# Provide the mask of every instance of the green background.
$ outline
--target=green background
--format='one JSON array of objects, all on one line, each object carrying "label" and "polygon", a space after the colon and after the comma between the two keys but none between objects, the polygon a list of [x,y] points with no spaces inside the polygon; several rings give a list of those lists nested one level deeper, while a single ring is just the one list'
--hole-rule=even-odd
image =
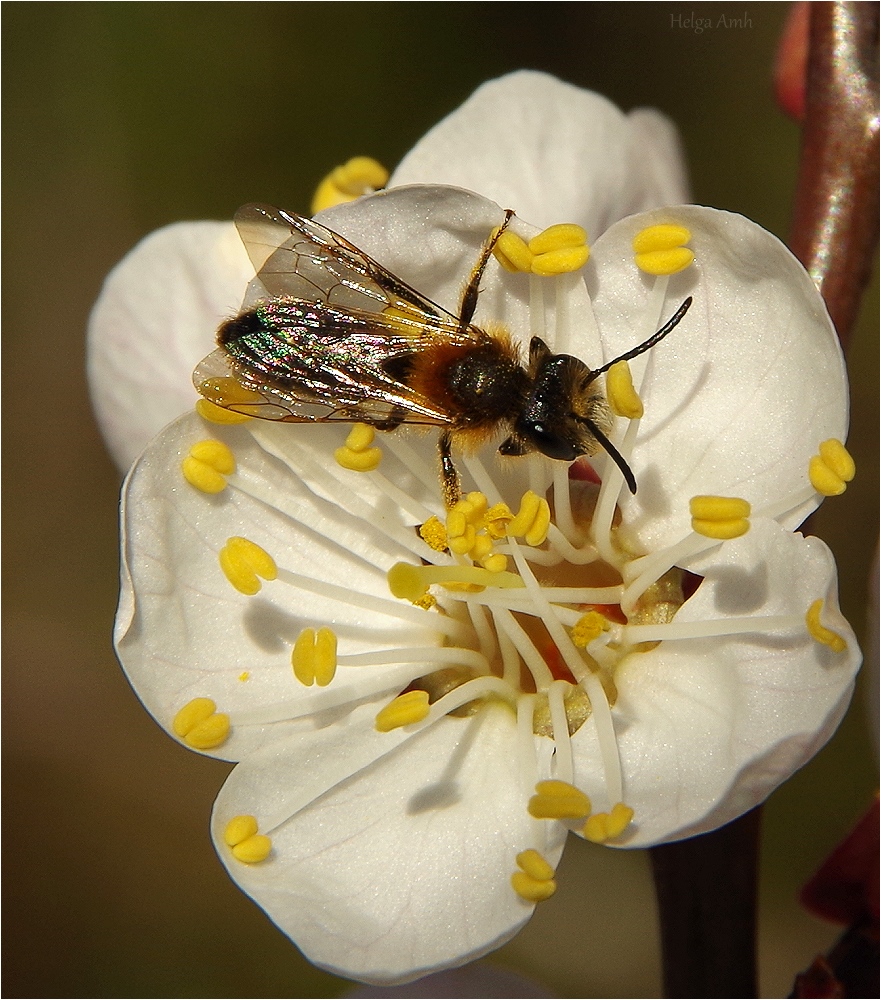
[{"label": "green background", "polygon": [[[799,129],[776,110],[769,83],[773,52],[787,7],[777,3],[8,3],[4,10],[5,209],[4,302],[5,585],[6,995],[20,997],[317,997],[342,995],[349,985],[314,969],[224,875],[206,835],[210,806],[227,768],[178,748],[143,712],[115,662],[109,639],[117,591],[117,478],[92,420],[83,373],[85,324],[105,273],[143,234],[178,219],[229,218],[241,202],[264,201],[303,212],[320,177],[353,154],[371,154],[392,167],[416,140],[484,80],[521,67],[544,69],[608,96],[624,108],[653,104],[678,121],[689,157],[695,201],[743,213],[786,238],[798,156]],[[651,997],[660,995],[656,919],[647,856],[572,842],[561,865],[558,893],[495,959],[541,980],[560,997]],[[861,696],[831,746],[773,797],[766,808],[761,900],[762,996],[785,996],[794,973],[834,940],[838,932],[799,911],[797,888],[870,800],[877,757]],[[876,527],[877,289],[868,296],[850,360],[854,386],[852,443],[860,474],[845,496],[827,503],[812,525],[839,557],[843,608],[859,634],[864,634],[866,590]],[[692,15],[714,23],[701,34],[682,25]]]}]

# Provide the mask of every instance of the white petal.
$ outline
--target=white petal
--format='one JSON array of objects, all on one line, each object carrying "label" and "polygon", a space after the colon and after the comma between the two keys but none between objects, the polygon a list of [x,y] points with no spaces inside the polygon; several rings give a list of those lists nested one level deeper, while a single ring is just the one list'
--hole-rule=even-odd
[{"label": "white petal", "polygon": [[191,406],[196,397],[190,377],[193,368],[214,347],[214,334],[221,320],[237,312],[252,269],[232,223],[179,223],[153,233],[136,246],[108,276],[90,317],[88,340],[88,374],[93,403],[106,443],[119,468],[125,472],[155,433]]},{"label": "white petal", "polygon": [[[794,615],[794,628],[702,639],[666,640],[651,652],[630,654],[614,674],[619,696],[613,711],[625,780],[624,800],[636,811],[631,835],[623,846],[636,847],[685,837],[717,828],[759,803],[818,751],[834,732],[850,700],[861,655],[852,631],[837,609],[835,567],[830,551],[820,540],[789,533],[771,521],[761,521],[745,536],[722,546],[714,568],[676,617],[677,622],[752,616]],[[592,727],[588,723],[574,736],[579,782],[593,796],[602,794]],[[822,620],[847,640],[847,650],[839,654],[810,638],[803,623],[807,608],[819,597],[827,601]]]},{"label": "white petal", "polygon": [[[341,666],[330,687],[304,687],[294,678],[290,658],[292,645],[303,628],[329,626],[338,633],[340,654],[440,645],[436,616],[395,600],[389,593],[385,573],[394,562],[414,554],[389,536],[402,515],[392,509],[360,519],[312,491],[302,479],[260,448],[246,427],[221,428],[189,415],[172,425],[150,445],[129,476],[122,495],[124,528],[122,590],[116,628],[117,650],[126,671],[145,705],[167,730],[176,712],[194,697],[209,697],[232,718],[232,737],[214,753],[231,760],[272,737],[281,720],[315,712],[381,692],[405,687],[411,678],[426,672],[420,664],[387,663],[369,667]],[[239,593],[225,580],[217,554],[231,536],[245,536],[272,554],[280,568],[341,588],[343,600],[312,592],[308,586],[269,581],[254,598]],[[192,444],[209,437],[225,439],[235,452],[238,468],[233,482],[262,493],[271,503],[262,502],[232,486],[214,496],[201,493],[184,480],[179,466]],[[345,429],[324,426],[284,428],[308,440],[324,462]],[[380,609],[357,606],[358,595],[383,601]],[[381,501],[366,479],[359,488],[378,505]],[[400,538],[418,542],[411,526],[403,526]]]},{"label": "white petal", "polygon": [[[688,294],[695,300],[681,324],[643,358],[646,372],[641,394],[646,407],[631,463],[639,485],[637,496],[623,500],[625,519],[646,552],[670,544],[690,531],[689,498],[703,494],[744,497],[757,509],[808,488],[807,464],[822,440],[833,437],[845,440],[847,425],[847,378],[838,341],[819,294],[801,265],[777,239],[741,216],[689,205],[630,218],[613,227],[595,246],[588,277],[608,360],[634,347],[669,319]],[[633,265],[632,239],[643,227],[668,222],[680,223],[691,231],[696,264],[671,278],[662,309],[651,315],[646,308],[653,281]],[[795,528],[817,503],[800,506],[783,524]]]},{"label": "white petal", "polygon": [[[559,824],[539,824],[529,818],[517,768],[516,721],[508,708],[492,704],[470,718],[445,718],[403,743],[351,780],[338,784],[335,772],[328,779],[329,790],[272,833],[273,851],[267,862],[246,866],[236,861],[222,839],[226,823],[237,814],[260,816],[293,795],[304,781],[318,788],[324,768],[345,755],[328,740],[329,758],[316,747],[321,733],[293,738],[242,763],[232,772],[217,801],[212,826],[217,849],[233,877],[316,964],[340,974],[370,982],[401,982],[479,957],[509,939],[530,916],[533,908],[514,894],[509,881],[519,851],[536,846],[554,866],[559,858],[565,833]],[[352,713],[344,739],[362,756],[379,753],[392,734],[376,734],[367,707]]]},{"label": "white petal", "polygon": [[606,99],[540,72],[521,71],[484,84],[459,108],[431,130],[402,161],[389,182],[392,187],[416,183],[449,184],[476,191],[542,228],[558,222],[575,222],[586,228],[591,240],[625,214],[665,203],[667,194],[678,202],[687,196],[680,188],[681,170],[678,166],[665,170],[659,166],[653,179],[646,174],[640,156],[648,152],[659,159],[678,160],[678,149],[658,130],[656,121],[631,120]]}]

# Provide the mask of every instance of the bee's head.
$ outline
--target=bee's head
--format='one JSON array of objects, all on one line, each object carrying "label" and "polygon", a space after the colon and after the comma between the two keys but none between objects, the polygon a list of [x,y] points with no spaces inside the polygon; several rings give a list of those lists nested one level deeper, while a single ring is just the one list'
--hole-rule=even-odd
[{"label": "bee's head", "polygon": [[595,453],[601,445],[591,430],[591,424],[600,426],[601,430],[608,430],[609,422],[607,405],[593,373],[585,363],[569,355],[553,355],[543,341],[534,337],[530,346],[529,372],[531,388],[522,408],[514,422],[512,435],[499,447],[502,454],[518,456],[535,450],[554,460],[571,461],[581,455]]},{"label": "bee's head", "polygon": [[536,451],[554,460],[571,461],[582,455],[591,455],[602,449],[606,451],[621,471],[631,492],[636,493],[636,484],[632,471],[607,437],[612,424],[609,406],[596,378],[605,368],[593,372],[583,361],[568,355],[553,355],[543,341],[534,337],[530,346],[529,374],[531,389],[520,412],[514,421],[511,435],[502,442],[498,451],[505,455],[522,455]]}]

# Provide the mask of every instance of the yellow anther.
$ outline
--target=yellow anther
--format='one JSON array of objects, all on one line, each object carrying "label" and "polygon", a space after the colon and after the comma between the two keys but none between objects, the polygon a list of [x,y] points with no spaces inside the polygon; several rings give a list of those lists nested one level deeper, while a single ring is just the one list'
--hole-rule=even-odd
[{"label": "yellow anther", "polygon": [[534,256],[523,239],[507,229],[497,240],[493,249],[493,254],[506,271],[530,273]]},{"label": "yellow anther", "polygon": [[444,526],[436,516],[433,516],[420,526],[418,530],[420,535],[429,546],[436,551],[442,552],[446,550],[448,546],[447,539],[447,533]]},{"label": "yellow anther", "polygon": [[481,491],[472,491],[464,498],[456,504],[454,509],[459,508],[463,510],[468,521],[476,527],[482,526],[482,520],[487,511],[488,503],[486,496]]},{"label": "yellow anther", "polygon": [[563,223],[550,226],[531,239],[528,244],[529,249],[535,256],[558,250],[585,247],[587,240],[587,233],[580,225],[569,223]]},{"label": "yellow anther", "polygon": [[550,510],[547,500],[541,498],[532,491],[528,491],[522,496],[520,508],[517,514],[507,525],[507,534],[515,537],[522,536],[528,545],[535,546],[541,544],[546,537],[550,522]]},{"label": "yellow anther", "polygon": [[512,889],[522,898],[528,902],[536,903],[545,901],[555,893],[557,886],[553,879],[545,881],[534,879],[523,871],[512,873],[511,880]]},{"label": "yellow anther", "polygon": [[550,898],[556,890],[555,873],[551,865],[535,849],[530,849],[517,854],[516,863],[521,870],[514,873],[511,877],[512,887],[516,893],[529,902],[539,902]]},{"label": "yellow anther", "polygon": [[241,862],[248,864],[255,864],[264,861],[270,854],[272,847],[271,839],[266,835],[256,834],[231,848],[232,854]]},{"label": "yellow anther", "polygon": [[354,451],[364,451],[372,445],[376,435],[375,428],[368,424],[357,422],[352,427],[345,441],[345,446]]},{"label": "yellow anther", "polygon": [[685,269],[694,262],[694,252],[685,246],[679,248],[636,254],[634,259],[638,268],[644,272],[655,276],[672,275]]},{"label": "yellow anther", "polygon": [[691,233],[685,227],[673,224],[662,224],[644,229],[635,236],[632,243],[637,267],[647,273],[658,276],[674,274],[688,267],[694,261],[694,253],[684,245],[691,239]]},{"label": "yellow anther", "polygon": [[277,568],[275,562],[267,552],[255,543],[243,537],[233,536],[228,539],[226,545],[220,550],[219,557],[220,566],[228,580],[236,590],[249,596],[255,595],[261,588],[259,577],[269,581],[277,578]]},{"label": "yellow anther", "polygon": [[387,575],[390,591],[395,597],[415,602],[421,598],[432,584],[469,584],[485,587],[497,587],[509,589],[524,588],[524,582],[519,575],[507,572],[491,572],[481,567],[460,565],[452,566],[420,566],[401,562],[396,564],[389,570]]},{"label": "yellow anther", "polygon": [[362,423],[355,423],[346,439],[345,445],[335,450],[334,454],[336,462],[342,467],[353,471],[364,472],[375,470],[380,464],[382,457],[382,450],[378,447],[370,447],[375,437],[375,430],[372,426]]},{"label": "yellow anther", "polygon": [[643,416],[644,410],[643,404],[633,385],[629,364],[623,360],[613,365],[607,372],[606,381],[606,389],[608,401],[614,413],[620,416],[630,419],[639,419]]},{"label": "yellow anther", "polygon": [[227,823],[224,832],[224,840],[228,846],[232,847],[254,835],[258,832],[258,824],[256,818],[250,815],[240,815],[235,817]]},{"label": "yellow anther", "polygon": [[811,604],[806,614],[806,625],[811,636],[817,641],[829,647],[836,653],[844,652],[847,648],[847,643],[842,636],[821,624],[820,617],[824,602],[820,598]]},{"label": "yellow anther", "polygon": [[334,455],[336,461],[341,467],[358,472],[367,472],[374,471],[380,464],[382,457],[382,450],[378,447],[359,452],[343,447],[335,450]]},{"label": "yellow anther", "polygon": [[430,709],[428,692],[421,690],[412,690],[398,696],[378,713],[375,720],[375,729],[380,732],[389,732],[395,729],[422,721],[428,714]]},{"label": "yellow anther", "polygon": [[243,671],[238,677],[239,682],[247,682],[250,678],[250,671]]},{"label": "yellow anther", "polygon": [[599,612],[593,610],[585,613],[573,627],[571,632],[571,636],[574,646],[581,648],[585,647],[609,629],[609,621]]},{"label": "yellow anther", "polygon": [[468,553],[471,549],[476,539],[476,533],[473,526],[466,523],[462,524],[460,533],[451,532],[449,521],[447,527],[448,543],[450,551],[456,554],[462,555]]},{"label": "yellow anther", "polygon": [[198,387],[200,395],[222,408],[230,406],[243,407],[253,406],[256,410],[254,415],[258,415],[260,403],[265,405],[265,401],[259,392],[245,387],[232,376],[219,376],[202,382]]},{"label": "yellow anther", "polygon": [[358,156],[337,167],[321,181],[316,191],[311,204],[312,214],[335,205],[352,201],[385,186],[389,176],[388,171],[377,161],[367,156]]},{"label": "yellow anther", "polygon": [[697,533],[709,538],[724,540],[736,538],[746,533],[749,529],[750,503],[740,498],[731,498],[715,496],[696,496],[690,500],[690,510],[692,517],[692,529]]},{"label": "yellow anther", "polygon": [[230,820],[224,831],[224,840],[238,860],[245,863],[259,863],[267,858],[271,850],[271,841],[269,837],[259,834],[257,821],[255,817],[248,815],[240,815]]},{"label": "yellow anther", "polygon": [[683,226],[672,224],[662,224],[644,228],[634,238],[632,244],[633,251],[637,254],[653,252],[672,249],[683,246],[690,241],[692,233]]},{"label": "yellow anther", "polygon": [[552,879],[555,873],[554,869],[539,852],[534,849],[529,849],[517,854],[516,861],[518,867],[533,878],[538,880],[545,881]]},{"label": "yellow anther", "polygon": [[632,820],[634,813],[633,809],[621,803],[617,803],[612,809],[610,813],[598,813],[590,817],[585,824],[583,831],[584,837],[592,842],[600,844],[616,838],[622,834]]},{"label": "yellow anther", "polygon": [[181,462],[181,470],[186,480],[193,486],[203,492],[213,494],[221,492],[227,485],[226,477],[234,472],[236,465],[233,453],[224,442],[213,439],[206,439],[191,446],[188,456]]},{"label": "yellow anther", "polygon": [[197,414],[205,420],[215,424],[228,425],[243,423],[252,419],[251,417],[219,406],[207,399],[201,398],[196,402],[195,407]]},{"label": "yellow anther", "polygon": [[486,534],[481,534],[476,536],[469,552],[472,559],[477,562],[482,562],[491,554],[493,542]]},{"label": "yellow anther", "polygon": [[571,272],[579,269],[588,261],[590,252],[586,243],[587,235],[583,228],[575,224],[558,224],[548,228],[530,240],[527,248],[533,255],[530,270],[535,274],[546,276]]},{"label": "yellow anther", "polygon": [[496,504],[487,511],[484,516],[484,523],[489,536],[497,540],[504,538],[507,533],[508,526],[514,517],[508,505],[500,502]]},{"label": "yellow anther", "polygon": [[568,782],[557,780],[540,781],[536,786],[536,794],[529,800],[528,811],[534,818],[558,820],[563,819],[583,819],[591,813],[591,802],[586,794]]},{"label": "yellow anther", "polygon": [[295,676],[303,685],[310,686],[314,683],[320,686],[327,686],[334,677],[337,664],[337,637],[331,629],[322,626],[317,632],[311,628],[304,629],[298,637],[292,649],[291,660]]},{"label": "yellow anther", "polygon": [[841,441],[832,438],[821,443],[818,454],[812,457],[809,464],[809,476],[811,484],[817,492],[825,496],[834,496],[842,494],[846,489],[847,483],[853,479],[856,471],[854,460]]},{"label": "yellow anther", "polygon": [[502,553],[493,553],[482,560],[481,564],[485,569],[491,573],[502,573],[506,571],[508,563],[507,556]]},{"label": "yellow anther", "polygon": [[412,603],[416,606],[421,608],[424,610],[429,610],[437,604],[437,600],[431,593],[426,593]]},{"label": "yellow anther", "polygon": [[588,246],[584,246],[555,250],[535,256],[532,263],[532,273],[542,276],[552,276],[577,271],[588,262],[590,252]]},{"label": "yellow anther", "polygon": [[230,729],[229,716],[224,713],[216,713],[216,703],[211,698],[196,698],[187,703],[175,716],[172,725],[173,731],[191,747],[200,750],[207,750],[219,746],[227,739]]}]

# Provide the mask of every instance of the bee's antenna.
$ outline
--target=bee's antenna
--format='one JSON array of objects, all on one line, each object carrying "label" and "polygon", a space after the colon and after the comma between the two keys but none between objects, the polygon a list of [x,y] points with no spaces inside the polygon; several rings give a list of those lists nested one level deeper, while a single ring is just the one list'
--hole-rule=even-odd
[{"label": "bee's antenna", "polygon": [[636,495],[637,485],[633,473],[626,461],[617,449],[603,432],[597,426],[594,421],[576,414],[572,414],[575,419],[585,424],[602,447],[620,470],[631,493]]},{"label": "bee's antenna", "polygon": [[693,296],[688,296],[677,311],[663,327],[637,347],[600,367],[591,371],[591,381],[620,361],[628,361],[645,352],[654,346],[674,329],[684,317],[693,302]]}]

